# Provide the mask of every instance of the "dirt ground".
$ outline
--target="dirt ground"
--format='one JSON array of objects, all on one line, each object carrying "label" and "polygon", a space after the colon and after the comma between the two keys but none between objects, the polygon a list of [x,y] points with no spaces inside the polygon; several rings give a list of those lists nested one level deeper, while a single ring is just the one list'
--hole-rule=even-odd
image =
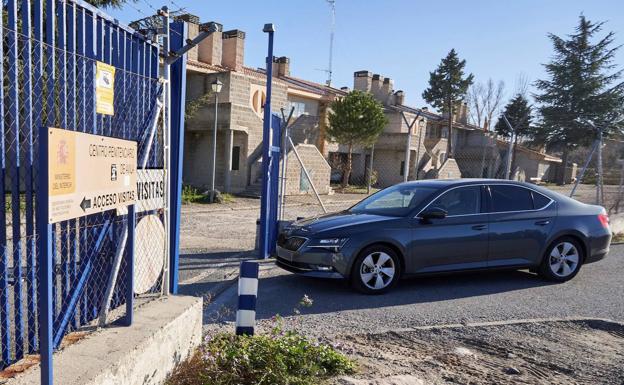
[{"label": "dirt ground", "polygon": [[383,333],[345,336],[332,341],[340,349],[359,362],[359,371],[356,376],[339,378],[333,382],[337,385],[384,384],[606,384],[624,384],[624,324],[598,320],[578,321],[533,322],[487,326],[456,326]]}]

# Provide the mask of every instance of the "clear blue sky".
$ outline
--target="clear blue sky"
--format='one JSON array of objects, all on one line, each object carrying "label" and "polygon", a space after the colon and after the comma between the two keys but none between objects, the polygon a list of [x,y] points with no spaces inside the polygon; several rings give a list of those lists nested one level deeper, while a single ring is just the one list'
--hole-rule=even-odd
[{"label": "clear blue sky", "polygon": [[[425,105],[420,95],[428,82],[428,72],[434,69],[452,47],[467,61],[467,70],[483,81],[489,78],[506,81],[507,97],[512,93],[518,74],[524,74],[530,82],[544,76],[541,64],[547,62],[551,54],[551,45],[546,35],[550,32],[560,35],[571,33],[581,13],[593,21],[608,21],[604,29],[616,32],[617,43],[624,44],[624,0],[486,0],[466,1],[364,0],[336,0],[336,32],[334,48],[334,86],[353,86],[353,71],[366,69],[394,79],[395,88],[406,91],[406,102],[417,107]],[[263,24],[269,22],[276,24],[275,55],[291,57],[291,75],[323,83],[327,75],[318,69],[327,68],[329,39],[329,7],[324,0],[249,0],[227,1],[205,0],[201,1],[177,0],[173,3],[139,0],[111,13],[121,21],[126,22],[155,13],[148,3],[157,8],[166,4],[173,9],[184,7],[191,13],[198,15],[202,21],[216,21],[223,24],[225,30],[240,29],[247,33],[245,59],[246,65],[254,67],[263,66],[266,53],[266,35],[262,33]],[[615,60],[620,67],[624,67],[624,46]]]}]

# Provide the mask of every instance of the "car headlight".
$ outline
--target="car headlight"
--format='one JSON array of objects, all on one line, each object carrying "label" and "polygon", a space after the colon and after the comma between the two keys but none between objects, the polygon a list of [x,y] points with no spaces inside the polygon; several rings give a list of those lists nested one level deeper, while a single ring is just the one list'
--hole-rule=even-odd
[{"label": "car headlight", "polygon": [[346,242],[348,238],[326,238],[324,239],[312,239],[308,245],[308,247],[319,248],[324,248],[332,250],[336,250],[343,246]]}]

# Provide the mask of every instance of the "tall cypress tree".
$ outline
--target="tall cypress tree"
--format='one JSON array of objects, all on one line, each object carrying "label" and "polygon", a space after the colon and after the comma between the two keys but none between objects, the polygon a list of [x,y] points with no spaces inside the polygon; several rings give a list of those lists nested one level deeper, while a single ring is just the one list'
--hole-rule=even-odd
[{"label": "tall cypress tree", "polygon": [[[604,128],[607,135],[621,128],[608,124],[611,119],[624,110],[624,82],[620,81],[622,73],[613,62],[616,53],[620,46],[614,46],[614,33],[610,32],[601,38],[597,37],[605,23],[593,23],[581,15],[574,33],[564,38],[549,33],[555,54],[550,63],[544,64],[548,79],[536,81],[536,86],[539,91],[535,96],[536,101],[541,104],[539,110],[542,120],[535,136],[551,147],[563,151],[563,165],[567,164],[569,151],[576,147],[588,145],[597,135],[589,122]],[[560,172],[558,179],[558,183],[564,183],[564,172]]]},{"label": "tall cypress tree", "polygon": [[453,48],[441,62],[438,67],[434,72],[430,72],[429,88],[424,91],[422,96],[425,101],[442,112],[448,115],[448,130],[447,157],[453,157],[452,139],[453,135],[452,126],[454,109],[463,101],[469,87],[473,82],[473,74],[464,75],[465,60],[460,60],[455,50]]}]

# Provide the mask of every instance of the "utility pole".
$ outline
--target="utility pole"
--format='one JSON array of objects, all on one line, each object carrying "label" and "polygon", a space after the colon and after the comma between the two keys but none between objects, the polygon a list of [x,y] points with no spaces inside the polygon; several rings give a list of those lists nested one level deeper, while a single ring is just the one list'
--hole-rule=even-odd
[{"label": "utility pole", "polygon": [[333,62],[333,46],[335,30],[335,0],[326,0],[330,7],[331,20],[330,31],[329,57],[328,69],[327,70],[328,75],[327,86],[331,86],[332,80],[333,68],[332,70]]}]

